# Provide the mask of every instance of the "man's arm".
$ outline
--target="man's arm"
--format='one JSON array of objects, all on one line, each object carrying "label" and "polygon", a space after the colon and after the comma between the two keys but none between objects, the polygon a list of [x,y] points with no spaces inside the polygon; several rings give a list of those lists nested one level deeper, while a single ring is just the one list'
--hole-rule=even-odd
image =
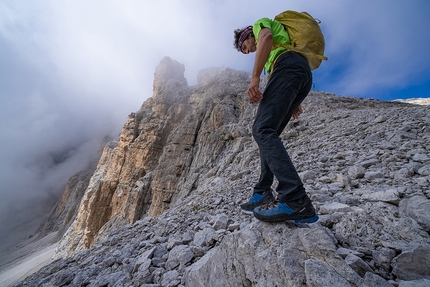
[{"label": "man's arm", "polygon": [[254,66],[252,74],[252,78],[251,83],[248,90],[248,94],[250,99],[252,103],[258,103],[262,98],[262,94],[260,90],[259,91],[260,76],[271,51],[273,40],[271,30],[267,28],[262,28],[258,36],[258,44]]}]

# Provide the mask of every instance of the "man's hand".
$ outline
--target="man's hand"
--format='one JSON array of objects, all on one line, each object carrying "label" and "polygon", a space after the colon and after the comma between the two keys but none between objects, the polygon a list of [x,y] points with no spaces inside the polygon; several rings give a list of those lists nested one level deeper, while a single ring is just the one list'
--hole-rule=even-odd
[{"label": "man's hand", "polygon": [[253,77],[251,81],[250,85],[248,89],[248,95],[252,103],[257,103],[261,101],[262,97],[262,93],[259,88],[260,80],[260,78],[258,77]]},{"label": "man's hand", "polygon": [[302,112],[302,109],[300,105],[295,109],[295,110],[292,115],[291,118],[291,120],[294,120],[298,118]]}]

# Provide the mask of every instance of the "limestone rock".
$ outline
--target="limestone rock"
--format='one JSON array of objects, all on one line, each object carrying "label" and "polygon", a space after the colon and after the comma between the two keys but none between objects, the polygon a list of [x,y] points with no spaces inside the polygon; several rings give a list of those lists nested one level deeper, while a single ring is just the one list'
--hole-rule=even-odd
[{"label": "limestone rock", "polygon": [[227,215],[223,214],[221,214],[216,218],[214,224],[213,222],[213,227],[215,230],[226,229],[228,224],[229,219]]},{"label": "limestone rock", "polygon": [[[307,279],[311,282],[309,286],[328,286],[337,280],[342,283],[355,282],[361,281],[360,277],[336,254],[336,250],[332,240],[322,228],[314,227],[309,229],[291,228],[283,224],[252,223],[239,233],[234,233],[226,237],[217,249],[207,254],[202,259],[203,263],[186,269],[185,280],[187,286],[301,286]],[[327,272],[315,273],[314,267],[322,264],[338,275],[334,278],[327,279]],[[317,258],[307,262],[305,269],[297,262],[304,262],[309,258]],[[280,246],[279,250],[273,246]]]},{"label": "limestone rock", "polygon": [[337,212],[347,212],[352,211],[352,210],[349,205],[337,202],[330,202],[332,203],[328,203],[320,207],[320,212],[323,214],[325,214]]},{"label": "limestone rock", "polygon": [[430,244],[411,244],[408,248],[404,250],[401,254],[394,259],[392,264],[393,272],[399,279],[404,280],[430,279]]},{"label": "limestone rock", "polygon": [[402,213],[412,218],[419,224],[428,232],[430,232],[430,201],[424,195],[415,194],[402,199],[399,206]]},{"label": "limestone rock", "polygon": [[406,281],[400,280],[399,283],[399,287],[426,287],[430,286],[430,280],[426,279],[419,279],[421,280],[416,280]]},{"label": "limestone rock", "polygon": [[352,254],[348,254],[346,258],[345,257],[345,262],[355,271],[362,277],[364,277],[367,272],[373,272],[372,268],[359,257]]},{"label": "limestone rock", "polygon": [[193,253],[188,246],[184,245],[180,245],[175,247],[170,251],[168,259],[166,263],[166,268],[167,270],[171,270],[180,265],[184,265],[193,259],[194,255]]},{"label": "limestone rock", "polygon": [[379,201],[391,203],[396,205],[400,202],[400,198],[398,193],[396,189],[391,188],[391,189],[384,190],[378,191],[371,191],[365,194],[363,194],[363,198],[368,200],[375,201]]},{"label": "limestone rock", "polygon": [[214,229],[210,228],[206,228],[201,231],[197,232],[194,237],[193,244],[193,245],[203,247],[212,245],[214,242],[215,233]]},{"label": "limestone rock", "polygon": [[386,273],[389,272],[391,263],[396,254],[395,250],[383,247],[380,247],[373,251],[372,252],[372,258],[375,263],[376,266]]},{"label": "limestone rock", "polygon": [[362,287],[367,287],[371,286],[378,287],[392,287],[393,285],[385,280],[381,277],[375,274],[368,272],[365,275],[363,282],[359,285],[357,286]]}]

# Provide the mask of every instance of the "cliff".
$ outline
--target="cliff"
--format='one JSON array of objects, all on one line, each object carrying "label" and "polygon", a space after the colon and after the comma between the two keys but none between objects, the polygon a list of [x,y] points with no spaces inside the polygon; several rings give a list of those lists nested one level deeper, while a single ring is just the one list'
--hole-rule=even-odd
[{"label": "cliff", "polygon": [[165,57],[155,71],[153,96],[144,102],[140,109],[129,116],[118,139],[107,144],[84,193],[75,218],[60,242],[55,261],[16,286],[170,286],[427,286],[430,281],[430,187],[430,107],[401,103],[342,97],[313,90],[304,102],[304,113],[296,120],[291,122],[281,137],[320,215],[318,223],[298,225],[289,222],[274,224],[262,223],[240,212],[239,205],[248,199],[259,174],[258,148],[252,138],[251,128],[257,105],[250,104],[246,92],[250,79],[250,74],[225,68],[214,68],[200,71],[197,86],[189,87],[184,77],[184,66]]}]

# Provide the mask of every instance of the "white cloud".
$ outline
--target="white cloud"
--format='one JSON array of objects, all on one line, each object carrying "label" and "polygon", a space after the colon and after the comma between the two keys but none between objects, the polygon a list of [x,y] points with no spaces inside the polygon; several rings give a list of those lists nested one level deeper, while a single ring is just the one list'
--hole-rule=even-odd
[{"label": "white cloud", "polygon": [[329,54],[329,62],[324,67],[324,72],[330,75],[331,69],[342,66],[342,76],[329,86],[339,94],[352,94],[358,96],[363,96],[375,89],[389,89],[409,86],[429,77],[430,67],[430,58],[425,55],[426,48],[430,43],[430,34],[425,31],[423,19],[427,19],[430,9],[430,3],[423,1],[408,2],[398,1],[362,1],[356,2],[344,1],[339,4],[332,15],[328,15],[326,10],[325,25],[327,37],[327,54]]}]

